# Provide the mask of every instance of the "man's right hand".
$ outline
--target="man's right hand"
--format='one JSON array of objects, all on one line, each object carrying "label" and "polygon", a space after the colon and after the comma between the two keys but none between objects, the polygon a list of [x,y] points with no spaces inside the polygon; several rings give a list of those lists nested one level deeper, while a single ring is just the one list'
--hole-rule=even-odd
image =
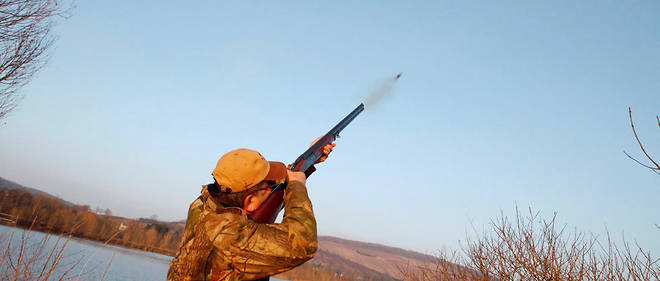
[{"label": "man's right hand", "polygon": [[302,172],[287,170],[288,177],[288,181],[290,182],[294,181],[298,181],[304,184],[306,184],[306,177],[304,173]]}]

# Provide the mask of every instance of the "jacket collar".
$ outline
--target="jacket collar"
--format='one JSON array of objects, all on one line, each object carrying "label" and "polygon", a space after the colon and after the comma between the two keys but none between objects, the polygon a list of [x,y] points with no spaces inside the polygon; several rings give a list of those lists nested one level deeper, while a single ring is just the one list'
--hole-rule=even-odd
[{"label": "jacket collar", "polygon": [[241,208],[237,207],[231,207],[223,205],[218,199],[217,196],[222,196],[214,192],[209,190],[209,185],[202,185],[201,195],[200,197],[202,201],[205,210],[216,213],[220,213],[224,210],[230,209],[234,209],[238,210],[242,213],[245,213]]}]

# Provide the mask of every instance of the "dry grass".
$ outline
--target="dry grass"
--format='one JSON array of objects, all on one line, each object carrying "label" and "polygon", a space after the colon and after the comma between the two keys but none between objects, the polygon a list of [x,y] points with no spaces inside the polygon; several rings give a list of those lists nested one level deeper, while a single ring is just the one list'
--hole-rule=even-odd
[{"label": "dry grass", "polygon": [[434,261],[421,266],[403,266],[399,268],[404,280],[411,281],[439,280],[475,280],[484,281],[491,280],[514,281],[522,280],[585,281],[598,280],[613,281],[632,280],[645,281],[660,280],[660,259],[652,256],[650,252],[644,250],[638,245],[625,242],[620,246],[614,243],[609,235],[601,239],[593,235],[556,226],[556,214],[549,219],[541,219],[538,212],[530,211],[524,215],[517,211],[513,220],[503,215],[491,220],[491,227],[488,232],[467,240],[467,244],[462,247],[461,251],[440,253]]},{"label": "dry grass", "polygon": [[[71,237],[65,237],[57,236],[53,246],[49,246],[50,242],[53,237],[50,235],[45,235],[40,239],[34,239],[34,233],[28,230],[23,230],[16,245],[14,237],[17,231],[12,231],[11,234],[5,237],[0,241],[3,248],[0,260],[0,268],[3,270],[0,273],[0,280],[47,280],[51,279],[60,280],[69,280],[70,273],[78,262],[65,262],[64,257],[64,251]],[[58,276],[54,276],[54,272],[58,272]]]},{"label": "dry grass", "polygon": [[[67,254],[65,250],[71,239],[71,235],[54,235],[36,232],[29,229],[15,229],[0,238],[0,280],[5,281],[18,281],[75,280],[97,280],[91,273],[84,271],[89,259],[82,268],[78,267],[83,261],[83,256],[75,254]],[[98,280],[103,280],[112,262],[111,260],[106,267],[104,273]]]}]

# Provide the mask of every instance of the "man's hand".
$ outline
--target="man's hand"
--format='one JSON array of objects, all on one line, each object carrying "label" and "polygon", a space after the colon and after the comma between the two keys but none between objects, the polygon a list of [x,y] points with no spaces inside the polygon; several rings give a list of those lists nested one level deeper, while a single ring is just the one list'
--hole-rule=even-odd
[{"label": "man's hand", "polygon": [[306,184],[306,177],[304,173],[302,172],[287,170],[288,177],[288,181],[290,182],[294,181],[298,181],[304,184]]},{"label": "man's hand", "polygon": [[[319,160],[314,164],[320,163],[325,161],[336,145],[335,143],[330,143],[332,144],[328,144],[323,147],[323,156],[319,158]],[[321,136],[315,140],[310,146],[311,147],[312,146],[322,138],[324,136]]]}]

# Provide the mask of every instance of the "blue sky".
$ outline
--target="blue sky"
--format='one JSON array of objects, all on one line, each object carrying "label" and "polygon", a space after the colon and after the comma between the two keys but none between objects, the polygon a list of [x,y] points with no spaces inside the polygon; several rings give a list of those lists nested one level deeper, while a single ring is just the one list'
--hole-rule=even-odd
[{"label": "blue sky", "polygon": [[47,67],[22,91],[26,98],[0,129],[0,176],[42,189],[71,201],[111,209],[117,215],[142,218],[155,214],[165,220],[183,220],[189,203],[199,194],[200,186],[211,181],[210,172],[223,152],[242,147],[256,149],[269,159],[290,163],[313,141],[353,109],[371,90],[396,73],[404,72],[391,97],[373,108],[369,108],[344,131],[331,158],[309,179],[308,185],[322,235],[334,235],[428,252],[445,247],[455,247],[473,227],[480,231],[501,210],[506,214],[530,206],[548,216],[557,211],[561,222],[581,230],[601,233],[605,227],[658,253],[660,178],[625,157],[623,149],[642,159],[628,123],[627,106],[632,107],[638,131],[650,152],[660,159],[660,131],[655,120],[660,108],[660,3],[656,1],[558,1],[543,3],[524,1],[471,2],[459,1],[335,1],[330,3],[290,2],[203,1],[190,5],[180,1],[134,2],[79,1],[71,19],[62,20],[56,28],[59,38]]}]

